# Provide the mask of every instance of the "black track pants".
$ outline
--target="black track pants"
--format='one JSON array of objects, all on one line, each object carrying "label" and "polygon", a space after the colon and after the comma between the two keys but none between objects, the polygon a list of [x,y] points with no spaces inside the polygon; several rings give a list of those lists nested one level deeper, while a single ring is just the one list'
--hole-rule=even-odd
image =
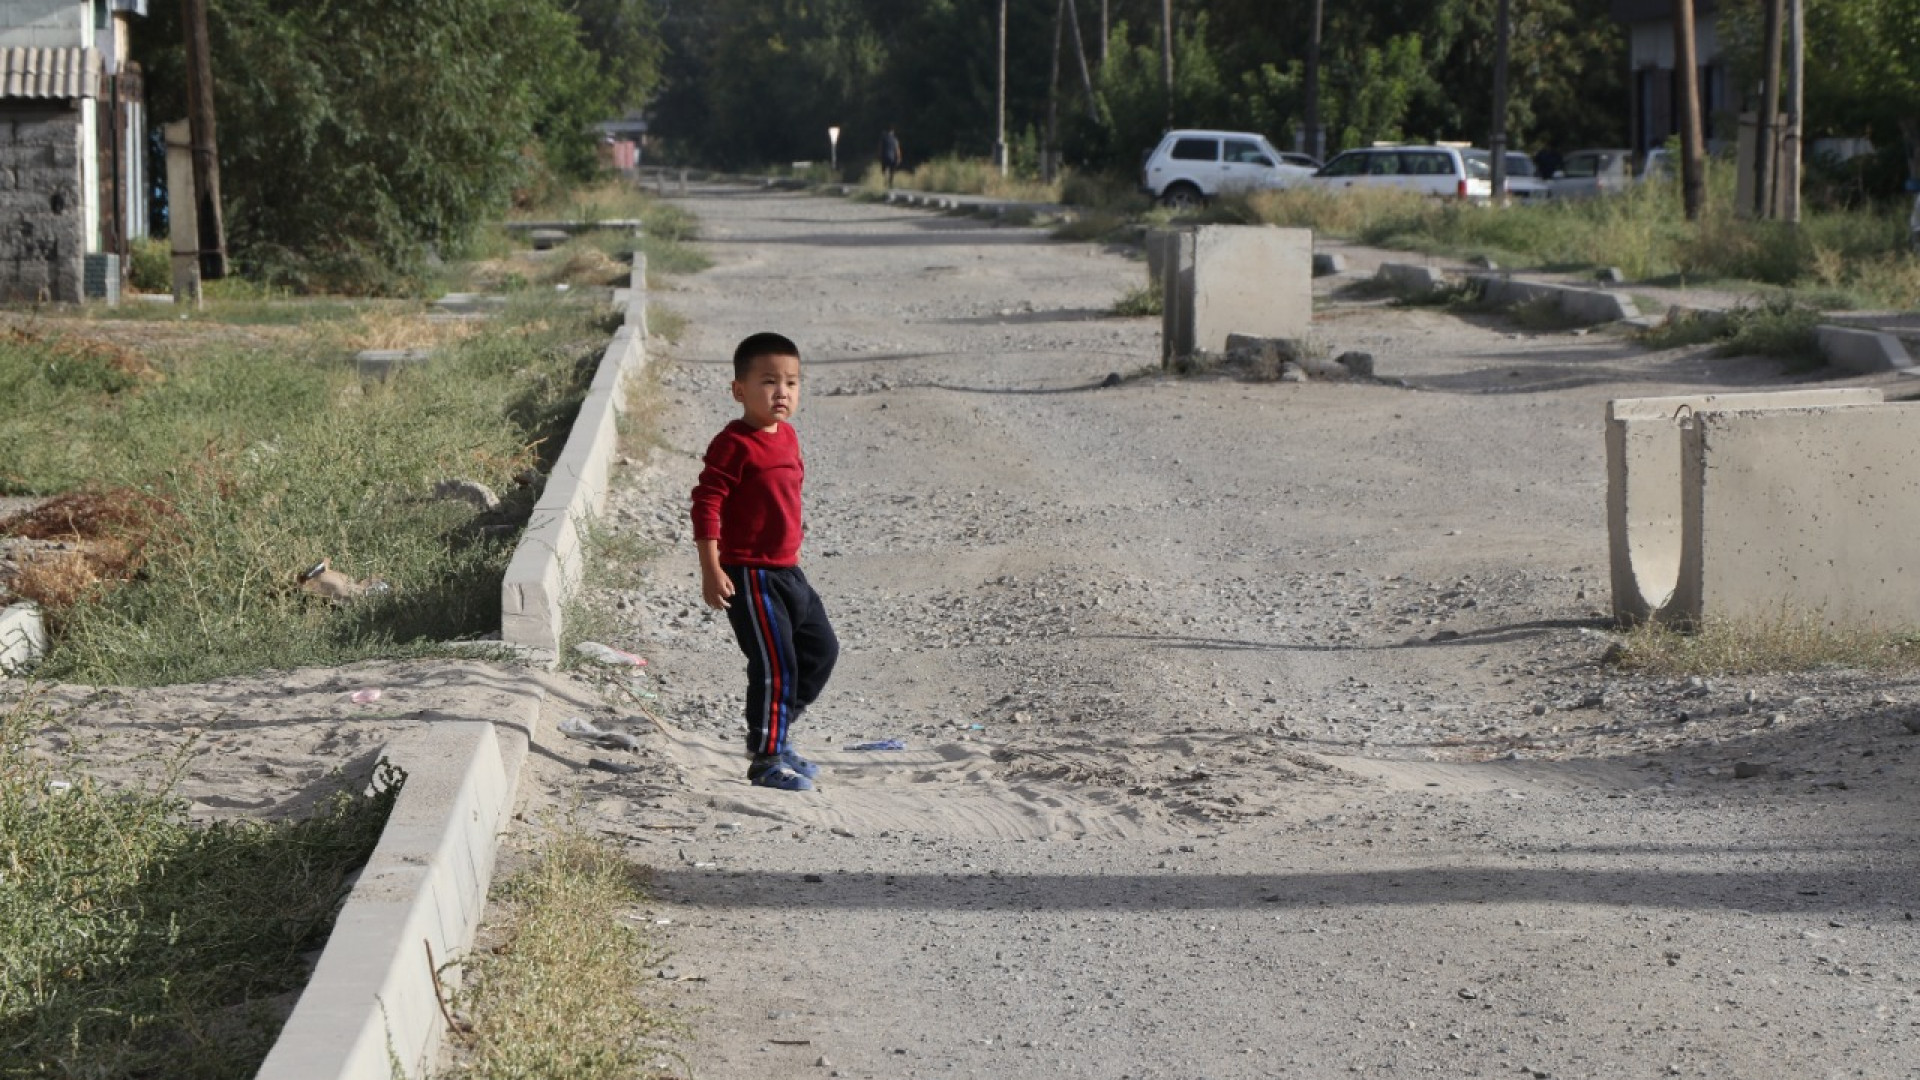
[{"label": "black track pants", "polygon": [[784,753],[789,747],[791,726],[824,689],[838,658],[838,643],[821,600],[800,569],[727,566],[723,569],[736,589],[728,609],[728,618],[747,661],[748,685],[746,701],[747,745],[749,753],[756,756]]}]

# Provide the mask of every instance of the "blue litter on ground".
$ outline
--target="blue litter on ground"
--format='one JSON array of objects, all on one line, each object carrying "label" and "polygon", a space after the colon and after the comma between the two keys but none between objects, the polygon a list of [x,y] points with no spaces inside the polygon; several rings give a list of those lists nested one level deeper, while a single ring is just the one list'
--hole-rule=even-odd
[{"label": "blue litter on ground", "polygon": [[899,738],[888,738],[853,745],[845,748],[852,751],[901,751],[907,748],[905,741]]}]

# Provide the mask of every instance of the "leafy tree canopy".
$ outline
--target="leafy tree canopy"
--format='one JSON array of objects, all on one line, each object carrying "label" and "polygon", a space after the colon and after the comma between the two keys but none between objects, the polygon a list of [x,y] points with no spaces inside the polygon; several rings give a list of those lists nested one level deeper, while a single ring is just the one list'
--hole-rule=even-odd
[{"label": "leafy tree canopy", "polygon": [[[593,168],[593,123],[612,111],[613,87],[581,40],[578,18],[549,0],[319,0],[290,5],[276,0],[214,0],[209,4],[222,191],[230,247],[243,270],[295,285],[378,290],[397,287],[419,270],[430,245],[458,245],[481,220],[504,209],[514,186],[542,167],[578,176]],[[152,115],[163,119],[186,115],[178,7],[159,3],[138,29]]]}]

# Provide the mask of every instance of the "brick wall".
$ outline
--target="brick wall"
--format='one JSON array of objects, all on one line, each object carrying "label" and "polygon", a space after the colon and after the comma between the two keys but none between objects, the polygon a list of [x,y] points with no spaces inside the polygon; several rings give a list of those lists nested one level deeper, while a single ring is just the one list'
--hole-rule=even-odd
[{"label": "brick wall", "polygon": [[17,103],[0,103],[0,302],[78,302],[82,299],[85,244],[85,209],[81,186],[82,125],[79,110],[61,107],[20,108]]}]

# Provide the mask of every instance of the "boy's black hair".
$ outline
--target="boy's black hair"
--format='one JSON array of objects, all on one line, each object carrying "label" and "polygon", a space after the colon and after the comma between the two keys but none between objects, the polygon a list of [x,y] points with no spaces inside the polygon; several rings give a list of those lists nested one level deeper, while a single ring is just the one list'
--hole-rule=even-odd
[{"label": "boy's black hair", "polygon": [[796,344],[785,336],[771,332],[760,332],[748,336],[737,346],[734,356],[735,379],[741,379],[746,377],[754,360],[764,356],[789,356],[799,359],[800,352]]}]

